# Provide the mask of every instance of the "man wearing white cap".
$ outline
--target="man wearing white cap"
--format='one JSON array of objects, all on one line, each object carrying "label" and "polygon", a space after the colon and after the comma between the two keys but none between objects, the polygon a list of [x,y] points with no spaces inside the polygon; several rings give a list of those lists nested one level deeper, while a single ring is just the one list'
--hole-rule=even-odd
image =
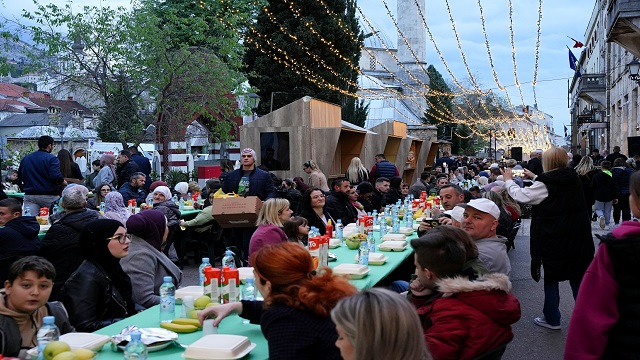
[{"label": "man wearing white cap", "polygon": [[498,220],[500,216],[500,211],[497,205],[489,199],[481,198],[479,199],[474,199],[465,205],[465,209],[461,226],[476,243],[479,253],[479,261],[491,272],[498,272],[509,275],[511,270],[510,261],[507,254],[506,242],[506,238],[495,233],[498,226]]}]

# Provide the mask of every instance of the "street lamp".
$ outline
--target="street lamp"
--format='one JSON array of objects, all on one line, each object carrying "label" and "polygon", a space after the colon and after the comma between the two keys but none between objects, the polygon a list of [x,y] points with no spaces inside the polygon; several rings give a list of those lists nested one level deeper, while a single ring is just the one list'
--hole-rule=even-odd
[{"label": "street lamp", "polygon": [[57,126],[57,127],[60,133],[61,141],[61,149],[64,149],[64,133],[67,127],[67,125],[62,123],[62,121],[61,120]]},{"label": "street lamp", "polygon": [[640,62],[638,62],[638,60],[634,58],[631,62],[626,65],[627,70],[629,71],[629,77],[630,79],[635,81],[640,84]]}]

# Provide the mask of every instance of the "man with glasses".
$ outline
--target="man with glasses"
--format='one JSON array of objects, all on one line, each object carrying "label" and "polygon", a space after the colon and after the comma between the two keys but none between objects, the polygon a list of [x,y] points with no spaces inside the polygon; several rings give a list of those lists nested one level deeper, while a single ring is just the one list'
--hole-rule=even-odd
[{"label": "man with glasses", "polygon": [[[268,199],[277,197],[277,192],[269,173],[256,167],[256,152],[250,148],[244,148],[241,153],[241,166],[239,169],[229,172],[223,184],[222,190],[226,193],[234,192],[242,196],[257,196],[260,200],[265,201]],[[235,244],[238,248],[243,250],[242,259],[247,263],[248,257],[249,244],[252,234],[256,230],[256,226],[243,228],[234,228],[234,233],[236,240]]]},{"label": "man with glasses", "polygon": [[53,301],[58,299],[59,292],[65,282],[69,277],[80,265],[83,260],[78,251],[78,244],[80,240],[80,235],[86,224],[100,217],[100,213],[86,208],[86,198],[88,191],[86,187],[82,186],[72,186],[63,193],[61,205],[64,211],[60,219],[55,223],[51,227],[45,236],[42,240],[39,255],[45,258],[51,262],[56,270],[56,275],[50,300]]}]

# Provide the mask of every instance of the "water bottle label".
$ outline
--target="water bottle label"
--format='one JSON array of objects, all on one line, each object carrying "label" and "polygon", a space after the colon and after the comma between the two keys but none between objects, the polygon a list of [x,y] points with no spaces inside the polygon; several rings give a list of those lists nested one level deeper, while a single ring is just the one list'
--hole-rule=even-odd
[{"label": "water bottle label", "polygon": [[161,311],[164,312],[174,312],[175,310],[175,297],[173,296],[161,296],[160,307]]}]

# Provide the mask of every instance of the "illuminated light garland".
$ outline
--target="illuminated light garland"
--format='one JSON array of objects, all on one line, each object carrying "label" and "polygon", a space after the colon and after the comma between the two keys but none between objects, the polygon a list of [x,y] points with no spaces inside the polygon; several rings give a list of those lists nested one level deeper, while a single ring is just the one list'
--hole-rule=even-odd
[{"label": "illuminated light garland", "polygon": [[515,38],[513,22],[513,7],[512,0],[508,0],[509,8],[509,20],[510,24],[509,26],[510,34],[510,38],[512,53],[512,60],[513,64],[514,74],[515,83],[519,91],[522,103],[523,106],[527,106],[526,105],[523,94],[520,85],[517,72],[516,52],[515,45]]},{"label": "illuminated light garland", "polygon": [[542,12],[542,8],[543,0],[539,0],[538,13],[539,14],[537,22],[537,34],[535,50],[535,55],[534,72],[532,84],[533,91],[534,97],[534,103],[537,104],[537,98],[535,90],[535,87],[537,83],[538,70],[539,64],[539,53],[541,33]]}]

